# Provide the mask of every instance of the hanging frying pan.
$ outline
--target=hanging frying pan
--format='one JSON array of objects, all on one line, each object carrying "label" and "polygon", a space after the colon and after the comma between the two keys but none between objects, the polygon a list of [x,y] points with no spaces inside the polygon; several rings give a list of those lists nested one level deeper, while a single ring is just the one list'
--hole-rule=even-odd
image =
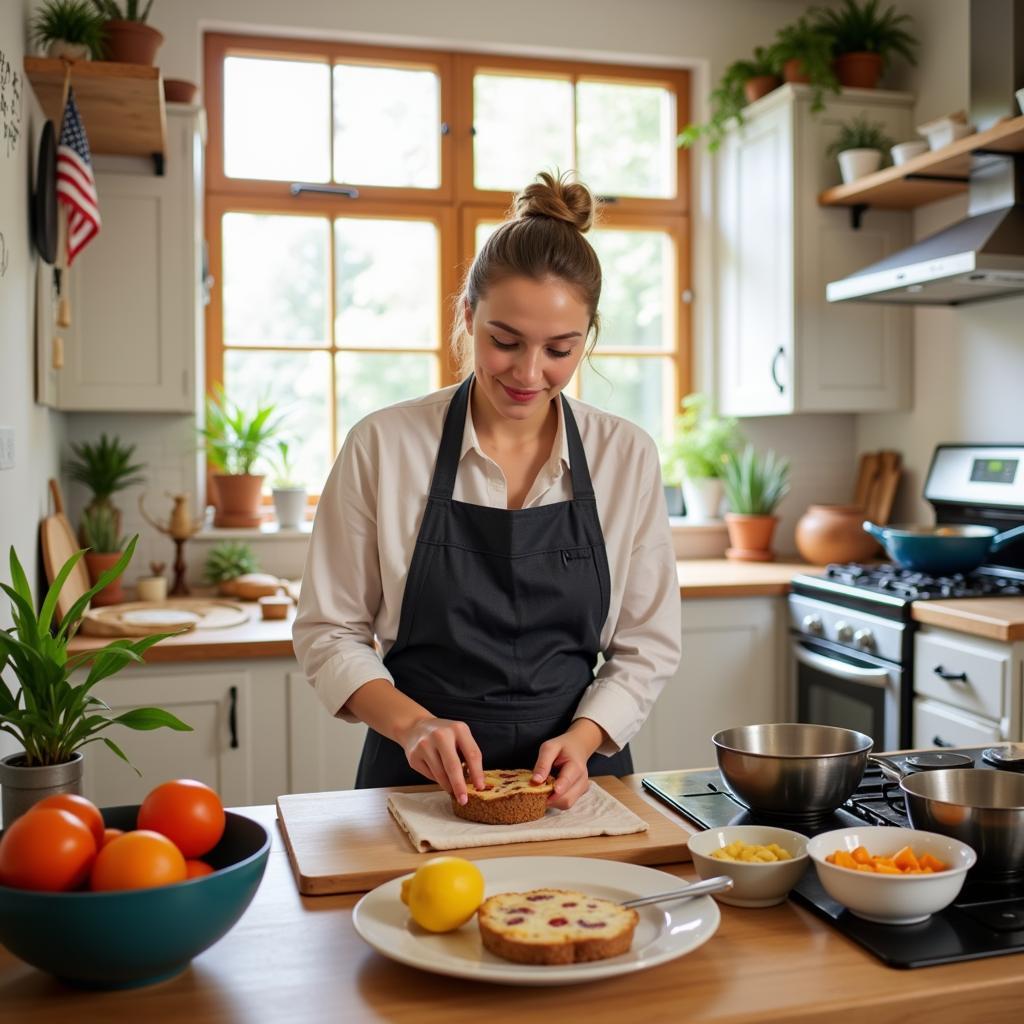
[{"label": "hanging frying pan", "polygon": [[43,260],[49,264],[53,264],[57,254],[57,240],[58,232],[56,182],[56,136],[53,122],[48,120],[44,125],[40,139],[36,173],[36,182],[31,205],[31,228],[33,241]]}]

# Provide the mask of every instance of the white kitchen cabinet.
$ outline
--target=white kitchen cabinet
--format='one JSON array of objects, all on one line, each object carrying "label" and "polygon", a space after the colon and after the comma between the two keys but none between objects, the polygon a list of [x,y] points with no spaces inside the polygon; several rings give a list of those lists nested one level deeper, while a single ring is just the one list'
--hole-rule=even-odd
[{"label": "white kitchen cabinet", "polygon": [[911,216],[905,211],[867,210],[857,231],[852,227],[849,210],[818,207],[817,194],[840,181],[835,159],[824,154],[843,122],[858,114],[881,123],[894,141],[913,137],[911,118],[913,99],[909,94],[870,90],[848,90],[828,100],[825,111],[811,115],[809,88],[787,84],[745,109],[745,124],[729,130],[715,159],[714,237],[715,324],[719,401],[722,412],[736,416],[823,412],[868,412],[908,407],[911,372],[911,310],[872,303],[827,304],[825,284],[885,257],[911,242]]},{"label": "white kitchen cabinet", "polygon": [[95,176],[102,221],[101,232],[77,258],[67,277],[72,316],[72,326],[59,330],[64,339],[64,367],[56,375],[58,408],[71,411],[194,412],[197,391],[196,374],[202,347],[202,154],[203,112],[198,108],[170,104],[167,109],[167,150],[164,176],[155,175],[151,161],[125,157],[98,158]]},{"label": "white kitchen cabinet", "polygon": [[675,676],[667,682],[649,718],[630,745],[636,772],[713,766],[716,762],[711,736],[722,729],[742,725],[785,720],[789,713],[782,668],[784,652],[784,607],[782,597],[683,600],[682,659]]}]

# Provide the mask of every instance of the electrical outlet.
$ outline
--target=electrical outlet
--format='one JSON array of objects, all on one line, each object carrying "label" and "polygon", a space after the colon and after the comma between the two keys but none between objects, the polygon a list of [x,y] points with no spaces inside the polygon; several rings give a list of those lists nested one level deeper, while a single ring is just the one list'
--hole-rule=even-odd
[{"label": "electrical outlet", "polygon": [[15,431],[13,427],[0,427],[0,470],[9,470],[14,468],[15,462]]}]

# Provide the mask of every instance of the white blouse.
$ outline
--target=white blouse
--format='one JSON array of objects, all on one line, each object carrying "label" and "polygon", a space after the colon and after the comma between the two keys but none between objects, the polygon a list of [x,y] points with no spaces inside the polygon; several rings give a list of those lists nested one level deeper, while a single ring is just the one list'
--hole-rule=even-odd
[{"label": "white blouse", "polygon": [[[371,413],[351,430],[325,484],[316,512],[293,630],[294,650],[309,680],[332,715],[355,721],[342,707],[359,687],[376,677],[392,680],[373,638],[385,655],[396,639],[406,578],[422,519],[446,412],[456,386]],[[605,540],[611,584],[609,612],[600,637],[604,660],[582,697],[573,717],[587,717],[601,726],[612,740],[598,750],[609,755],[622,748],[642,726],[665,682],[675,673],[681,655],[681,606],[678,579],[656,448],[650,437],[631,422],[569,398],[586,453]],[[468,411],[453,499],[483,506],[507,509],[506,481],[501,469],[481,448]],[[572,484],[561,402],[557,402],[558,428],[551,455],[531,487],[523,507],[539,506],[572,499]]]}]

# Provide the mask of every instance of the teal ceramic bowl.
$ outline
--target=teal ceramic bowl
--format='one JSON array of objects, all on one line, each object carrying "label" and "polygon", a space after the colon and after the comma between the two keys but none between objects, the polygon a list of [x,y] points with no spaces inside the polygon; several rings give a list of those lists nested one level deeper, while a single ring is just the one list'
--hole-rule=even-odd
[{"label": "teal ceramic bowl", "polygon": [[[270,837],[260,823],[227,811],[225,832],[219,844],[203,858],[215,868],[215,873],[173,885],[149,889],[108,892],[43,893],[0,886],[0,941],[11,953],[34,966],[73,984],[96,988],[128,988],[165,980],[186,968],[191,959],[225,935],[248,907],[262,879],[270,848]],[[106,826],[129,830],[135,828],[138,805],[103,809]]]}]

